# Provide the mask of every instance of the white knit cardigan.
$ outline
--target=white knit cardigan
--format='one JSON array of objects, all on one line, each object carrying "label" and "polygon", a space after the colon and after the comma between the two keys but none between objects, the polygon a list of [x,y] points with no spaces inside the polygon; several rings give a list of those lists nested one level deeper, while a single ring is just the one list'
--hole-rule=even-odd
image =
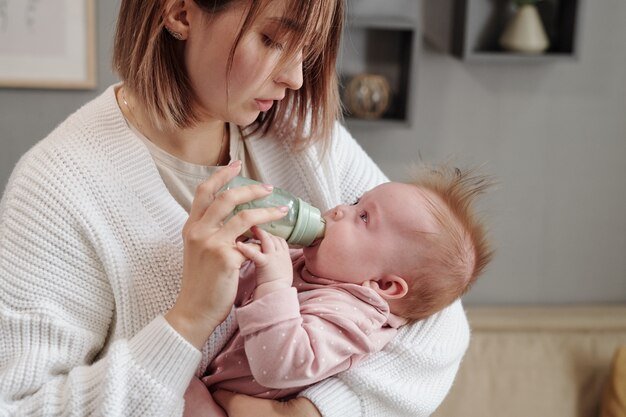
[{"label": "white knit cardigan", "polygon": [[[180,231],[188,215],[168,192],[145,145],[130,131],[118,107],[112,87],[79,110],[21,158],[10,179],[0,204],[0,415],[33,415],[180,416],[184,407],[183,394],[193,374],[204,367],[223,346],[234,330],[232,315],[215,332],[201,352],[189,345],[161,316],[173,305],[180,286],[183,245]],[[354,368],[303,391],[325,417],[354,416],[427,416],[439,405],[450,387],[469,340],[469,329],[460,301],[430,318],[404,328],[386,348]],[[328,157],[321,161],[317,146],[299,154],[270,138],[248,138],[250,152],[262,180],[293,192],[324,210],[341,202],[349,202],[386,178],[343,127],[338,124]]]}]

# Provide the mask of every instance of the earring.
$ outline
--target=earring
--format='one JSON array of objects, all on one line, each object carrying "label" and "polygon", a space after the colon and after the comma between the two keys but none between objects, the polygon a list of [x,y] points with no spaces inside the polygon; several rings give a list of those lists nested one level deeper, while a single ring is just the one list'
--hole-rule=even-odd
[{"label": "earring", "polygon": [[183,40],[184,38],[182,34],[173,30],[166,26],[165,27],[165,28],[169,34],[173,37],[178,40]]}]

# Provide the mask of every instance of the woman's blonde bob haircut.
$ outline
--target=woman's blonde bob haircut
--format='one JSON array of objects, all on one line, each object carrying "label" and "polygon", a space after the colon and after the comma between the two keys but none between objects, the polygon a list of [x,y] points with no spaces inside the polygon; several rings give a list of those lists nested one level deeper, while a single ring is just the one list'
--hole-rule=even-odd
[{"label": "woman's blonde bob haircut", "polygon": [[[311,142],[321,140],[325,145],[330,138],[335,121],[341,117],[341,108],[336,71],[336,62],[344,18],[344,0],[286,0],[288,4],[284,18],[299,30],[291,31],[284,26],[282,35],[288,39],[277,68],[287,64],[302,48],[303,52],[303,86],[298,91],[287,90],[285,99],[257,118],[250,126],[242,126],[244,135],[250,135],[259,131],[264,134],[270,131],[282,140],[294,141],[295,149],[301,149]],[[146,109],[152,123],[163,129],[177,129],[191,127],[200,120],[193,89],[187,76],[180,42],[175,39],[165,30],[163,17],[174,2],[170,0],[122,0],[119,13],[114,43],[113,67],[124,83],[125,88],[131,91]],[[228,57],[227,69],[231,70],[235,51],[242,37],[249,29],[264,7],[273,0],[185,0],[195,2],[207,15],[207,24],[221,13],[236,5],[245,4],[247,13]]]}]

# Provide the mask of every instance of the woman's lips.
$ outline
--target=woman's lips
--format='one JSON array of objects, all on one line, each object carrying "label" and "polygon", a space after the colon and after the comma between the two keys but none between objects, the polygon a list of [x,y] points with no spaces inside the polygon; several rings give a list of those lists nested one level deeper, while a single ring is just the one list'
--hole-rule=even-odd
[{"label": "woman's lips", "polygon": [[258,109],[262,112],[265,112],[269,110],[272,106],[274,102],[274,100],[273,100],[254,99],[257,104]]}]

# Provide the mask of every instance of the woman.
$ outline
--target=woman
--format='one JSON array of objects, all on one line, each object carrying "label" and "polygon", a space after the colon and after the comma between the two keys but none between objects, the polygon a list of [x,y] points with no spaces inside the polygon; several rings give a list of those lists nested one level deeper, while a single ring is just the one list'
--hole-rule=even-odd
[{"label": "woman", "polygon": [[[186,401],[188,412],[209,414],[211,398],[196,377],[227,341],[236,326],[230,313],[237,286],[238,268],[244,258],[236,249],[235,240],[249,227],[284,216],[280,208],[245,211],[226,221],[234,206],[268,194],[272,186],[243,187],[215,196],[220,187],[238,172],[289,190],[323,209],[351,200],[387,179],[340,124],[335,64],[343,19],[343,0],[122,0],[115,42],[114,65],[122,81],[76,112],[22,158],[14,170],[0,205],[0,365],[1,407],[10,414],[135,415],[181,415]],[[468,342],[469,330],[459,301],[432,318],[404,328],[385,349],[357,367],[307,389],[298,399],[281,403],[216,392],[215,397],[231,416],[314,415],[333,416],[428,415],[437,407],[449,389]],[[229,163],[208,179],[213,167]]]}]

